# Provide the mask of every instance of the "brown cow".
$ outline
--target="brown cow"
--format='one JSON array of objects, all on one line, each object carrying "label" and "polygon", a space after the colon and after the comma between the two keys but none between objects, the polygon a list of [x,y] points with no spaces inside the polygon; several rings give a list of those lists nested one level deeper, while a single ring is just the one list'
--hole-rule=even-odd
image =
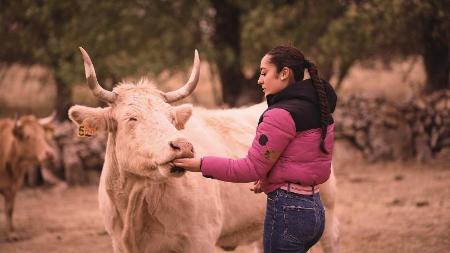
[{"label": "brown cow", "polygon": [[7,240],[16,240],[18,238],[15,232],[12,220],[15,197],[16,193],[22,185],[24,175],[27,169],[38,164],[44,165],[49,162],[53,155],[53,150],[46,141],[45,131],[44,127],[48,126],[53,118],[38,119],[32,115],[27,115],[15,120],[7,119],[0,120],[0,193],[4,196],[5,204],[5,210],[7,226]]}]

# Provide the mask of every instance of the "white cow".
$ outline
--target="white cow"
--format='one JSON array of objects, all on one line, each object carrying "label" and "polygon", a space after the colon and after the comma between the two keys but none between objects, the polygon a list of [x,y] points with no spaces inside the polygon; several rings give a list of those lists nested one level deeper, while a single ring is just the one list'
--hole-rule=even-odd
[{"label": "white cow", "polygon": [[[188,96],[194,89],[198,81],[200,64],[197,51],[195,52],[194,67],[189,80],[183,87],[175,91],[164,93],[156,89],[145,79],[137,83],[122,83],[115,87],[112,92],[105,90],[98,84],[92,62],[86,52],[80,47],[83,55],[87,81],[94,94],[100,99],[109,103],[107,108],[92,108],[76,105],[70,109],[69,116],[79,127],[80,134],[88,136],[98,131],[109,131],[106,154],[99,187],[99,202],[106,229],[112,239],[114,252],[215,252],[215,246],[231,249],[239,245],[261,240],[266,198],[264,194],[256,195],[249,190],[251,184],[234,184],[203,178],[200,173],[187,173],[182,169],[173,166],[172,161],[177,158],[200,156],[207,154],[234,157],[241,157],[245,155],[254,136],[258,118],[265,108],[264,103],[247,108],[223,110],[210,110],[195,108],[188,104],[173,106],[168,104]],[[336,252],[337,232],[333,209],[335,185],[333,174],[328,183],[321,187],[323,199],[327,208],[326,247],[328,252]]]}]

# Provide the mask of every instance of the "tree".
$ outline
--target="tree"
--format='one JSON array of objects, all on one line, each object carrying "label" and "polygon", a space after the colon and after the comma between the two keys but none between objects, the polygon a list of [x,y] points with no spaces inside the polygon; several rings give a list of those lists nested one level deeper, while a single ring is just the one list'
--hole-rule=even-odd
[{"label": "tree", "polygon": [[[323,67],[326,79],[331,77],[331,73],[333,58],[322,57],[322,51],[320,39],[327,31],[327,27],[333,19],[343,14],[346,6],[338,2],[331,2],[323,0],[313,1],[270,1],[266,0],[252,1],[211,0],[214,15],[211,19],[213,23],[214,32],[212,38],[214,53],[211,59],[218,66],[224,102],[231,106],[260,101],[262,97],[260,89],[256,83],[259,76],[259,63],[264,54],[271,48],[279,44],[286,44],[290,43],[315,56]],[[247,76],[243,74],[244,71],[251,72]]]},{"label": "tree", "polygon": [[357,60],[380,58],[386,62],[414,55],[421,55],[424,61],[427,79],[425,91],[431,92],[437,90],[450,88],[449,77],[449,72],[450,16],[450,2],[437,0],[424,1],[378,0],[348,2],[346,13],[332,23],[327,34],[323,39],[329,43],[327,55],[336,60],[340,63],[339,79],[342,80],[350,67]]},{"label": "tree", "polygon": [[337,55],[330,54],[330,46],[327,37],[330,32],[329,27],[338,19],[345,15],[349,5],[339,1],[316,0],[312,1],[307,1],[261,1],[258,5],[254,6],[246,17],[243,23],[243,52],[246,65],[251,65],[259,62],[260,58],[271,48],[280,44],[292,44],[301,50],[307,58],[311,58],[315,63],[319,65],[320,72],[325,79],[329,79],[333,74],[333,64]]},{"label": "tree", "polygon": [[70,104],[70,84],[83,79],[81,59],[77,47],[81,45],[90,53],[96,65],[98,76],[102,83],[108,76],[114,83],[120,77],[146,72],[157,74],[167,69],[174,71],[183,70],[190,66],[193,48],[198,48],[208,62],[216,67],[221,81],[224,102],[231,106],[240,105],[247,102],[260,100],[262,95],[256,82],[259,74],[259,60],[271,47],[281,44],[292,44],[300,49],[319,66],[322,75],[327,79],[336,74],[339,83],[343,80],[351,66],[358,60],[381,58],[385,60],[419,54],[423,56],[426,68],[428,90],[449,88],[449,36],[450,20],[448,16],[450,2],[435,0],[426,1],[376,0],[361,1],[355,0],[342,0],[338,1],[316,0],[297,1],[287,0],[274,1],[264,0],[198,0],[194,2],[186,0],[158,1],[139,0],[110,2],[89,0],[47,1],[21,0],[17,1],[0,0],[0,35],[3,39],[0,61],[7,62],[37,63],[45,65],[53,71],[57,85],[58,93],[56,105],[60,119],[66,118],[68,108]]},{"label": "tree", "polygon": [[[72,55],[67,55],[63,47],[66,45],[59,39],[64,39],[62,35],[67,26],[59,25],[65,21],[71,19],[71,13],[67,13],[64,9],[72,9],[69,3],[62,3],[55,5],[51,3],[44,7],[40,2],[28,1],[19,1],[15,2],[1,1],[2,11],[0,16],[2,25],[0,33],[2,38],[8,38],[3,41],[3,49],[0,53],[1,60],[5,62],[18,62],[26,64],[40,63],[51,68],[57,83],[57,98],[59,107],[66,111],[70,102],[70,89],[65,88],[67,84],[66,80],[62,74],[65,62],[72,59]],[[57,10],[49,12],[51,6]],[[60,110],[58,117],[61,118]],[[23,15],[16,15],[20,13]]]},{"label": "tree", "polygon": [[[99,2],[91,0],[75,1],[60,1],[54,0],[44,1],[23,0],[19,1],[0,1],[0,37],[5,38],[2,42],[2,49],[0,53],[0,61],[8,63],[39,64],[46,66],[52,71],[57,85],[57,98],[56,105],[57,115],[60,120],[67,119],[67,111],[71,104],[71,84],[82,81],[84,71],[78,46],[83,46],[89,51],[95,62],[103,62],[96,65],[96,70],[101,83],[107,77],[115,81],[121,76],[126,76],[145,71],[159,73],[168,68],[174,71],[185,67],[191,63],[192,52],[201,39],[199,29],[195,21],[189,16],[199,11],[186,1],[160,1],[153,3],[146,1],[135,1]],[[190,23],[184,22],[190,18]]]},{"label": "tree", "polygon": [[[238,99],[242,94],[245,86],[252,78],[247,79],[243,73],[243,67],[241,63],[242,52],[241,41],[241,17],[244,10],[236,1],[210,0],[215,11],[214,23],[214,33],[212,37],[212,42],[214,45],[214,59],[217,65],[222,86],[223,101],[230,106],[235,106],[239,104]],[[245,100],[258,100],[257,95],[247,99]]]},{"label": "tree", "polygon": [[450,36],[450,3],[447,1],[430,1],[425,3],[421,6],[413,5],[410,3],[405,4],[405,10],[413,14],[413,18],[409,19],[410,25],[414,25],[414,16],[422,25],[420,28],[420,33],[417,39],[423,43],[423,46],[418,46],[418,50],[424,58],[425,69],[427,74],[427,91],[431,92],[431,91],[450,88],[449,76],[450,68],[449,54]]},{"label": "tree", "polygon": [[[0,33],[9,39],[0,56],[0,60],[8,62],[37,63],[47,66],[53,71],[57,83],[58,93],[56,105],[60,119],[65,118],[67,109],[70,105],[70,84],[81,79],[82,66],[77,46],[84,46],[91,55],[95,62],[103,62],[96,65],[99,79],[108,77],[116,82],[118,77],[147,71],[157,74],[166,69],[176,70],[185,68],[189,65],[193,48],[200,48],[209,63],[216,65],[222,85],[223,101],[231,106],[251,101],[260,101],[262,94],[257,85],[259,60],[274,43],[267,43],[262,47],[253,46],[252,27],[267,16],[271,21],[284,10],[295,6],[295,1],[280,1],[274,5],[271,1],[232,1],[200,0],[194,3],[185,0],[163,1],[119,1],[112,3],[91,1],[35,1],[26,0],[22,1],[5,1],[0,9],[2,28]],[[289,40],[291,34],[285,33],[277,41]],[[244,69],[250,69],[251,76],[243,75]],[[273,14],[267,12],[268,7],[277,9]],[[327,22],[319,22],[323,28],[330,19],[322,18]],[[329,12],[323,12],[320,16],[327,17]],[[263,13],[268,15],[255,16],[255,13]],[[270,30],[273,24],[265,23]],[[301,10],[305,10],[309,7],[305,5]],[[272,32],[277,33],[277,26]],[[313,25],[318,22],[309,22]]]}]

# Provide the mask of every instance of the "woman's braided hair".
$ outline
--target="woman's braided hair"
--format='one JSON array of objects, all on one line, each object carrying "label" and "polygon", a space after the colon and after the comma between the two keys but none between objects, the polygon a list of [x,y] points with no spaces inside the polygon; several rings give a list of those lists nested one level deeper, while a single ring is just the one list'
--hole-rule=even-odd
[{"label": "woman's braided hair", "polygon": [[313,84],[315,88],[319,101],[321,125],[321,133],[320,148],[322,152],[329,154],[329,152],[326,148],[324,142],[327,133],[327,129],[330,117],[329,107],[324,85],[319,76],[318,70],[315,64],[305,58],[301,51],[292,46],[278,46],[273,48],[266,54],[270,56],[270,62],[276,66],[278,72],[280,72],[285,66],[291,69],[293,73],[295,82],[303,80],[305,68],[307,69],[311,78]]}]

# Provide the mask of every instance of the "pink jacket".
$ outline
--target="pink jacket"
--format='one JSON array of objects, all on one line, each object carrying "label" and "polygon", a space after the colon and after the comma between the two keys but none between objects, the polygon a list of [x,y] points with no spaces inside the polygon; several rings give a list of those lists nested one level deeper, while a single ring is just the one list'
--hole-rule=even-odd
[{"label": "pink jacket", "polygon": [[272,191],[278,188],[287,182],[310,186],[324,183],[328,179],[330,174],[334,135],[334,124],[328,125],[328,131],[325,141],[326,148],[331,154],[326,154],[320,151],[319,145],[320,141],[320,128],[311,129],[304,131],[296,131],[296,125],[289,111],[279,108],[274,108],[264,112],[262,122],[258,125],[255,137],[246,158],[236,159],[208,156],[202,158],[201,171],[204,176],[230,182],[250,182],[258,180],[262,180],[262,190],[267,193]]}]

